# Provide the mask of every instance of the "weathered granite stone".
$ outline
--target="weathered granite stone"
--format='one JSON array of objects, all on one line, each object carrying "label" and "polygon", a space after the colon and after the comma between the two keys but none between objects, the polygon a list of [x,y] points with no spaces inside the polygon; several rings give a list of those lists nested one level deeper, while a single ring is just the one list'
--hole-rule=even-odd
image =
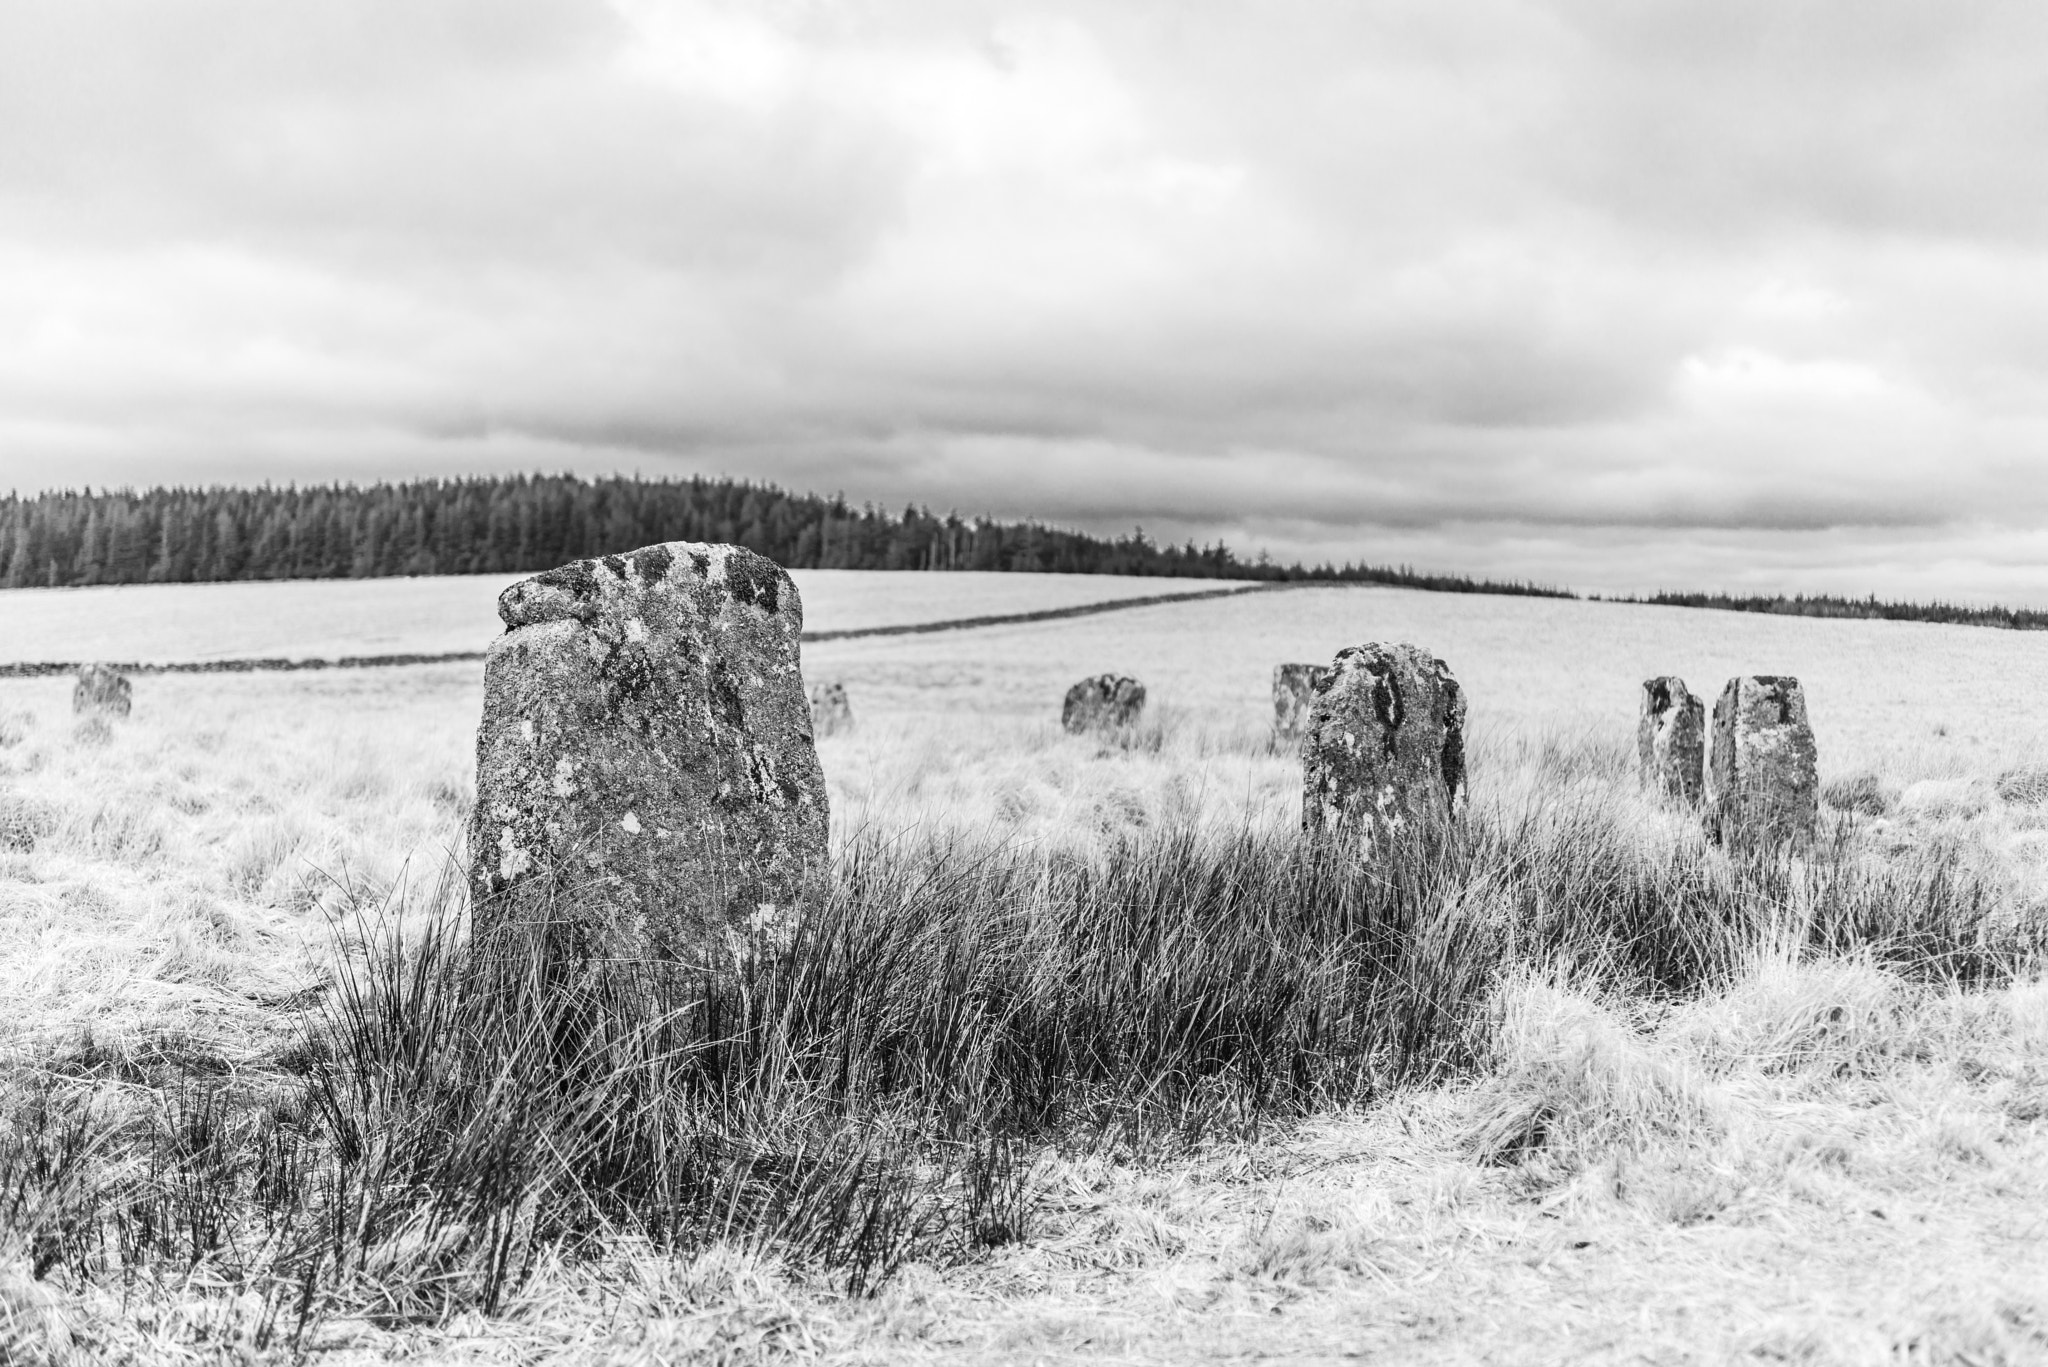
[{"label": "weathered granite stone", "polygon": [[1659,795],[1696,805],[1704,794],[1705,710],[1703,702],[1688,690],[1683,680],[1675,676],[1661,676],[1643,681],[1637,744],[1641,785]]},{"label": "weathered granite stone", "polygon": [[1463,807],[1465,798],[1464,730],[1467,701],[1446,664],[1412,645],[1374,643],[1343,649],[1318,680],[1302,749],[1304,773],[1303,825],[1309,831],[1357,828],[1368,844],[1438,826]]},{"label": "weathered granite stone", "polygon": [[1064,698],[1061,720],[1066,731],[1076,733],[1130,726],[1136,723],[1143,711],[1146,695],[1144,686],[1136,680],[1113,674],[1104,674],[1082,680],[1071,687]]},{"label": "weathered granite stone", "polygon": [[1818,815],[1818,786],[1815,744],[1800,683],[1786,676],[1748,676],[1730,679],[1714,707],[1707,794],[1709,832],[1725,844],[1756,845],[1806,841],[1814,833]]},{"label": "weathered granite stone", "polygon": [[489,649],[470,842],[480,929],[496,919],[532,917],[534,900],[592,956],[711,964],[788,935],[804,905],[822,894],[827,873],[827,797],[800,673],[801,606],[796,586],[777,564],[741,547],[674,542],[568,565],[510,586],[498,599],[507,630]]},{"label": "weathered granite stone", "polygon": [[1275,738],[1282,741],[1297,741],[1306,727],[1314,699],[1316,682],[1327,670],[1327,666],[1305,663],[1286,663],[1275,666],[1272,687]]},{"label": "weathered granite stone", "polygon": [[109,714],[125,717],[131,712],[131,684],[126,677],[102,665],[89,663],[79,670],[73,693],[73,709],[75,714]]},{"label": "weathered granite stone", "polygon": [[809,695],[809,704],[814,734],[818,736],[832,735],[851,730],[855,724],[844,683],[835,680],[812,685]]}]

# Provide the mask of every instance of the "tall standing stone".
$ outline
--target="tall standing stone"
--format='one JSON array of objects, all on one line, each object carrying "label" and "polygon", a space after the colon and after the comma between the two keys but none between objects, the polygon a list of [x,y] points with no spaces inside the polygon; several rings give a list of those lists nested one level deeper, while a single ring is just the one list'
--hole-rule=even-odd
[{"label": "tall standing stone", "polygon": [[568,565],[510,586],[498,601],[507,630],[489,650],[470,848],[480,924],[541,914],[575,932],[581,952],[602,957],[716,963],[762,938],[772,943],[794,929],[793,914],[822,893],[827,872],[827,798],[800,672],[801,603],[795,584],[777,564],[741,547],[674,542]]},{"label": "tall standing stone", "polygon": [[1274,731],[1276,739],[1290,742],[1298,740],[1307,724],[1314,700],[1317,680],[1327,671],[1325,666],[1306,663],[1286,663],[1275,666],[1272,687],[1272,697],[1274,712]]},{"label": "tall standing stone", "polygon": [[1682,679],[1675,676],[1660,676],[1643,681],[1637,742],[1640,782],[1645,789],[1692,805],[1702,799],[1705,777],[1705,710],[1703,702],[1689,691]]},{"label": "tall standing stone", "polygon": [[854,720],[844,682],[834,680],[812,685],[809,694],[809,705],[814,735],[820,737],[846,732],[853,728]]},{"label": "tall standing stone", "polygon": [[1709,831],[1724,844],[1755,845],[1805,841],[1813,835],[1819,814],[1816,750],[1802,689],[1797,679],[1783,676],[1746,676],[1729,680],[1714,707],[1707,794]]},{"label": "tall standing stone", "polygon": [[86,664],[78,673],[73,693],[73,709],[75,714],[113,715],[123,717],[130,715],[132,703],[131,683],[125,676],[102,664]]},{"label": "tall standing stone", "polygon": [[1061,718],[1064,729],[1073,734],[1135,725],[1145,706],[1146,690],[1142,684],[1132,678],[1106,673],[1079,681],[1068,690],[1063,702]]},{"label": "tall standing stone", "polygon": [[1303,825],[1309,832],[1357,827],[1370,844],[1437,826],[1463,807],[1465,796],[1464,733],[1467,701],[1446,664],[1413,645],[1375,643],[1343,649],[1318,682],[1302,749],[1304,773]]}]

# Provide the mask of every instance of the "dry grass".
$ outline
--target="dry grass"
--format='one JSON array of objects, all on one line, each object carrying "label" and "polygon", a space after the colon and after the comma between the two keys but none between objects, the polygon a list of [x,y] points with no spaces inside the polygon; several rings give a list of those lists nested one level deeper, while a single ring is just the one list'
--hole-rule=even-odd
[{"label": "dry grass", "polygon": [[[1734,1362],[2016,1364],[2048,1361],[2048,1271],[2038,1256],[2048,1217],[2048,992],[2040,984],[1974,993],[1915,988],[1857,961],[1772,962],[1724,991],[1649,1020],[1550,982],[1516,981],[1497,1000],[1491,1070],[1467,1083],[1409,1090],[1365,1111],[1314,1117],[1256,1144],[1217,1144],[1167,1163],[1070,1156],[1045,1169],[1034,1237],[964,1269],[908,1268],[872,1299],[848,1298],[773,1260],[722,1249],[682,1262],[628,1249],[601,1265],[544,1268],[498,1322],[455,1325],[423,1341],[358,1323],[329,1325],[324,1343],[338,1361],[371,1360],[404,1344],[444,1361],[536,1354],[569,1363],[763,1362],[1144,1363],[1371,1360],[1431,1363]],[[1547,1121],[1504,1148],[1504,1116]]]},{"label": "dry grass", "polygon": [[[2048,1363],[2048,988],[2032,978],[1970,986],[1898,971],[1868,947],[1802,948],[1821,884],[1791,880],[1775,909],[1779,929],[1702,991],[1642,992],[1601,963],[1543,952],[1541,927],[1574,911],[1474,897],[1470,920],[1530,938],[1467,1024],[1470,1066],[1453,1079],[1174,1150],[1066,1148],[1041,1157],[1028,1239],[959,1264],[908,1267],[870,1298],[762,1246],[720,1245],[682,1259],[622,1236],[599,1259],[551,1256],[498,1312],[410,1323],[337,1314],[306,1344],[320,1361],[1133,1362],[1227,1361]],[[2034,639],[1966,632],[1961,657],[1926,649],[1927,627],[1726,619],[1755,639],[1680,640],[1715,614],[1676,614],[1672,637],[1622,644],[1582,625],[1626,608],[1432,599],[1428,626],[1401,617],[1414,594],[1316,591],[928,641],[836,643],[807,652],[809,673],[848,679],[859,727],[823,743],[839,839],[950,829],[1042,850],[1085,850],[1167,829],[1286,831],[1297,820],[1298,772],[1260,730],[1271,660],[1312,657],[1328,637],[1405,636],[1431,643],[1472,686],[1481,727],[1473,797],[1482,819],[1544,822],[1550,839],[1591,810],[1621,823],[1640,866],[1686,877],[1703,852],[1683,817],[1636,802],[1624,757],[1635,680],[1659,651],[1701,688],[1741,660],[1807,675],[1832,799],[1852,816],[1862,857],[1896,870],[1902,897],[1922,869],[1968,870],[1998,892],[1985,935],[2037,922],[2048,897],[2048,814],[2029,736],[2000,744],[1998,699],[2036,690]],[[332,979],[331,917],[347,889],[406,893],[406,871],[435,868],[461,828],[480,685],[469,666],[341,675],[138,680],[135,716],[97,736],[72,725],[66,680],[0,683],[0,978],[10,1050],[84,1084],[116,1112],[145,1116],[173,1076],[263,1078],[296,1039],[295,1008]],[[28,1277],[34,1247],[0,1241],[0,1361],[180,1363],[287,1360],[272,1298],[221,1283],[214,1265],[124,1288]],[[1162,706],[1128,746],[1064,737],[1050,721],[1066,682],[1099,667],[1132,667]],[[1888,688],[1940,700],[1903,724]]]}]

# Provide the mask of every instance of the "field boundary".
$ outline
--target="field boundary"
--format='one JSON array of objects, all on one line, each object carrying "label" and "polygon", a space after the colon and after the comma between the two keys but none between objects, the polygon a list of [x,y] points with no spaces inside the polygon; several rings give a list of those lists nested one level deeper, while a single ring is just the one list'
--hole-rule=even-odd
[{"label": "field boundary", "polygon": [[[228,673],[396,667],[484,660],[484,650],[318,658],[289,658],[275,657],[169,662],[93,661],[32,661],[0,663],[0,678],[40,677],[73,673],[91,662],[126,674]],[[1028,612],[811,633],[803,635],[804,644],[861,638],[932,633],[1083,617],[1121,610],[1282,590],[1302,586],[1294,582],[1252,584],[1111,600]]]},{"label": "field boundary", "polygon": [[802,639],[807,643],[872,637],[918,634],[1073,618],[1141,607],[1238,596],[1298,587],[1294,582],[1246,584],[1217,589],[1197,590],[1102,601],[1066,607],[920,623],[806,633]]},{"label": "field boundary", "polygon": [[94,661],[0,662],[0,678],[34,677],[72,673],[92,662],[124,674],[225,673],[272,671],[295,671],[406,666],[483,660],[485,651],[470,651],[325,658],[254,658],[169,662]]}]

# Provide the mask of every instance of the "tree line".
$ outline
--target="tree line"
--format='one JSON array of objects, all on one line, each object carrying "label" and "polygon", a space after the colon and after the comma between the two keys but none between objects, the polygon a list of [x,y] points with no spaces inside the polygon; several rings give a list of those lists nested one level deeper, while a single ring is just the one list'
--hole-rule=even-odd
[{"label": "tree line", "polygon": [[[793,568],[1039,572],[1377,584],[1440,591],[1574,598],[1568,590],[1362,563],[1278,564],[1263,556],[1243,560],[1225,545],[1158,544],[1141,530],[1106,538],[1038,522],[936,514],[915,504],[900,511],[743,480],[516,475],[355,485],[170,488],[62,491],[0,498],[0,588],[533,572],[575,560],[674,539],[741,544]],[[1927,621],[2019,629],[2048,629],[2048,611],[1836,597],[1662,592],[1612,601],[1799,616]]]},{"label": "tree line", "polygon": [[1645,597],[1611,597],[1608,601],[1806,617],[1932,622],[2020,630],[2048,630],[2048,612],[2033,609],[1966,605],[1937,601],[1926,603],[1879,600],[1874,594],[1862,600],[1832,595],[1757,595],[1745,596],[1684,592],[1661,592]]},{"label": "tree line", "polygon": [[789,567],[941,571],[965,570],[1380,583],[1437,590],[1567,596],[1558,590],[1372,565],[1288,565],[1240,560],[1226,545],[1157,544],[1141,530],[1108,539],[1032,521],[1007,522],[907,507],[901,513],[742,480],[700,477],[683,480],[520,475],[355,485],[123,489],[11,494],[0,504],[0,588],[528,572],[663,541],[680,540],[742,544]]}]

